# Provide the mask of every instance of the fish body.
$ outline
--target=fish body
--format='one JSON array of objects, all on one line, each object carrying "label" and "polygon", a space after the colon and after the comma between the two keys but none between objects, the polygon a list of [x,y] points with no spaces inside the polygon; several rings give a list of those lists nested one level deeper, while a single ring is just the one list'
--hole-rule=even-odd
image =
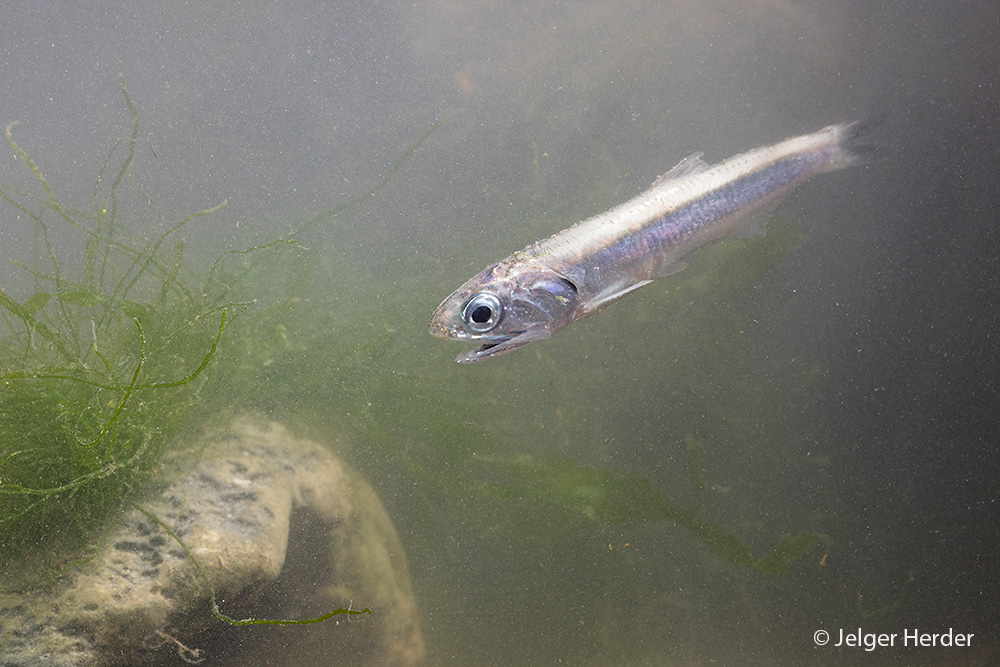
[{"label": "fish body", "polygon": [[702,161],[700,152],[688,157],[635,198],[533,244],[480,272],[442,302],[430,320],[430,334],[440,338],[482,343],[476,348],[457,357],[459,363],[486,360],[544,339],[578,319],[596,313],[628,293],[660,277],[683,270],[682,258],[697,248],[737,232],[765,214],[785,193],[819,174],[880,159],[881,151],[864,143],[864,137],[883,120],[884,114],[852,122],[839,124],[732,157],[712,166]]}]

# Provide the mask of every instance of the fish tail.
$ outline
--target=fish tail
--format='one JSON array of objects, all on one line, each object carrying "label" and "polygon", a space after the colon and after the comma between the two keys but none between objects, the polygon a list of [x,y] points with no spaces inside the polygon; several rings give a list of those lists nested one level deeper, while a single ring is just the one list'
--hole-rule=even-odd
[{"label": "fish tail", "polygon": [[867,143],[867,136],[877,128],[888,116],[888,112],[884,111],[860,119],[835,126],[837,130],[838,144],[840,151],[840,160],[843,166],[869,164],[881,161],[888,157],[890,151],[884,147]]}]

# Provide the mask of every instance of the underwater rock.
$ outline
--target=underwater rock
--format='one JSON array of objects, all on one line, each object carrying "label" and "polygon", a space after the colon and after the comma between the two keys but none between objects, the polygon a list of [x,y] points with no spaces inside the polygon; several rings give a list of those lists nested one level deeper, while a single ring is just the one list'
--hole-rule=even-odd
[{"label": "underwater rock", "polygon": [[0,594],[0,666],[175,664],[205,660],[214,665],[422,665],[424,647],[403,549],[389,517],[370,486],[321,445],[294,437],[278,423],[242,416],[225,431],[210,438],[196,466],[159,491],[137,500],[136,504],[172,528],[191,551],[214,590],[221,613],[233,618],[308,619],[342,608],[371,608],[372,615],[338,615],[317,624],[230,626],[212,615],[209,590],[182,546],[159,525],[131,505],[103,539],[94,559],[67,571],[52,590]]}]

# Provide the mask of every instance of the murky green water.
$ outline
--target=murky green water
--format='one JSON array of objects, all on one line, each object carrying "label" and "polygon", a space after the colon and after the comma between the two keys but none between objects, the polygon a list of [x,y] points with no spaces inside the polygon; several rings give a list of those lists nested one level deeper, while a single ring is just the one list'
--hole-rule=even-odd
[{"label": "murky green water", "polygon": [[[10,487],[53,488],[142,450],[157,455],[185,426],[245,410],[261,411],[302,435],[341,442],[340,453],[372,483],[396,524],[409,559],[430,664],[989,664],[997,651],[996,578],[997,307],[996,74],[989,3],[827,6],[822,3],[596,3],[551,7],[433,3],[369,9],[296,3],[146,12],[108,4],[74,15],[14,14],[0,69],[9,86],[0,114],[67,211],[63,217],[22,159],[3,161],[0,250],[35,272],[11,265],[0,273],[6,306],[0,494],[9,525],[30,532],[33,511],[50,534],[41,573],[66,565],[81,526],[113,517],[126,490],[156,477],[156,455],[101,489],[82,483],[35,509]],[[892,114],[875,139],[894,151],[886,162],[817,178],[781,205],[763,237],[733,240],[699,252],[687,269],[526,350],[470,367],[452,362],[464,346],[428,337],[426,320],[440,299],[493,260],[634,195],[686,155],[701,150],[709,161],[884,108]],[[29,344],[23,316],[60,322],[96,374],[83,373],[36,326]],[[816,646],[815,631],[819,631],[897,634],[894,647]],[[944,632],[976,633],[971,647],[900,647],[905,631]],[[26,380],[11,373],[42,367],[77,379]],[[121,71],[138,110],[138,132],[117,85]],[[8,532],[6,545],[28,555],[37,541]],[[227,200],[225,208],[193,220],[155,244],[174,224]],[[127,296],[120,295],[128,267],[145,277]],[[101,219],[114,206],[116,247]],[[172,393],[146,386],[191,378]],[[74,452],[33,450],[27,437]],[[47,239],[30,216],[42,210]]]}]

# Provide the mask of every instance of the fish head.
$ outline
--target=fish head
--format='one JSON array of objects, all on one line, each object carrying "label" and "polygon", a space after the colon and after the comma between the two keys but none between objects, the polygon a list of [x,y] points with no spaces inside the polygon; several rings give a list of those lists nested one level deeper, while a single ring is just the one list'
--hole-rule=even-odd
[{"label": "fish head", "polygon": [[576,319],[581,301],[577,287],[568,277],[548,266],[521,260],[514,256],[482,271],[445,299],[435,311],[430,322],[430,333],[438,338],[481,343],[478,347],[457,357],[459,364],[484,360],[522,348],[529,344],[546,338]]}]

